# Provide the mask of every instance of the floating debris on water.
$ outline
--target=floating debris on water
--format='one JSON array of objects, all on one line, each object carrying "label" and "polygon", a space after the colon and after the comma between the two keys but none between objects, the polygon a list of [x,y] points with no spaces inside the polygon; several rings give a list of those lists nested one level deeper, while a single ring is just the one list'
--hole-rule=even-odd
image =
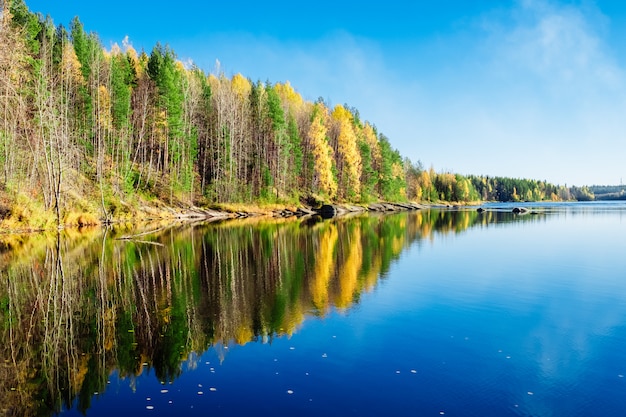
[{"label": "floating debris on water", "polygon": [[295,392],[292,390],[287,390],[287,394],[291,395],[292,394]]},{"label": "floating debris on water", "polygon": [[323,355],[322,353],[322,358],[327,358],[327,354],[325,352]]},{"label": "floating debris on water", "polygon": [[197,395],[198,394],[199,395],[203,395],[203,391],[198,391]]},{"label": "floating debris on water", "polygon": [[415,374],[418,372],[414,369],[413,368],[410,372],[414,374]]},{"label": "floating debris on water", "polygon": [[527,394],[532,396],[533,394],[534,396],[534,393],[530,391],[528,391]]},{"label": "floating debris on water", "polygon": [[288,349],[292,350],[295,350],[295,347],[291,347]]},{"label": "floating debris on water", "polygon": [[214,387],[210,387],[209,390],[209,391],[214,392],[218,391],[216,390],[218,389]]},{"label": "floating debris on water", "polygon": [[397,371],[394,373],[399,374],[402,372],[400,370],[395,370]]},{"label": "floating debris on water", "polygon": [[151,405],[147,405],[146,408],[148,410],[153,410],[154,408],[155,407]]}]

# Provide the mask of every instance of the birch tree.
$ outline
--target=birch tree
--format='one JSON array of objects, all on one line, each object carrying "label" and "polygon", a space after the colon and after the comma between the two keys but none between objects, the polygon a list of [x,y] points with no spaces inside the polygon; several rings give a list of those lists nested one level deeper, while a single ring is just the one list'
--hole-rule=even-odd
[{"label": "birch tree", "polygon": [[314,160],[314,174],[313,191],[319,191],[331,199],[334,198],[337,192],[337,183],[333,173],[333,160],[332,155],[333,151],[328,142],[327,135],[328,131],[325,122],[328,116],[328,112],[325,106],[321,103],[316,103],[313,108],[310,126],[308,130],[307,136],[310,143]]}]

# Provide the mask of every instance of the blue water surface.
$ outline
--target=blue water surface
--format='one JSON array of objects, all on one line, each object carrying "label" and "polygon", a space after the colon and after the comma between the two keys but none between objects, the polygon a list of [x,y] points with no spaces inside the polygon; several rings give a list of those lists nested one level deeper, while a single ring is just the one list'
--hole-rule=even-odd
[{"label": "blue water surface", "polygon": [[[325,416],[617,416],[626,414],[626,211],[622,203],[606,203],[593,205],[531,205],[540,212],[533,221],[512,221],[475,227],[455,233],[437,234],[406,247],[374,289],[361,295],[359,302],[346,309],[335,308],[323,316],[309,315],[294,334],[237,345],[233,343],[216,345],[185,360],[181,375],[171,383],[161,384],[148,367],[135,380],[112,374],[105,392],[95,394],[88,416],[134,415],[208,415],[231,416],[262,415]],[[76,409],[64,410],[61,415],[81,415]]]}]

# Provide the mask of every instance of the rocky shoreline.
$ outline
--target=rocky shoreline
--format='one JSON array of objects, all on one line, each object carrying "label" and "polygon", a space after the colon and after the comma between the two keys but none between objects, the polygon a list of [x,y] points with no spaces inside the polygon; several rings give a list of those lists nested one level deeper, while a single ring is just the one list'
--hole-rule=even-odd
[{"label": "rocky shoreline", "polygon": [[314,209],[314,212],[324,218],[330,218],[344,215],[352,213],[379,212],[394,212],[419,210],[427,207],[425,206],[414,203],[376,203],[365,206],[341,204],[333,204],[323,205],[318,209]]},{"label": "rocky shoreline", "polygon": [[[317,208],[305,206],[297,207],[287,207],[265,211],[254,211],[254,209],[249,211],[225,211],[195,207],[180,209],[169,209],[171,217],[178,219],[231,219],[257,217],[280,217],[284,218],[295,217],[301,217],[318,215],[324,218],[329,218],[341,216],[349,214],[373,212],[394,212],[419,210],[439,206],[433,206],[414,203],[374,203],[367,205],[339,204],[326,204]],[[443,208],[449,206],[440,206]]]}]

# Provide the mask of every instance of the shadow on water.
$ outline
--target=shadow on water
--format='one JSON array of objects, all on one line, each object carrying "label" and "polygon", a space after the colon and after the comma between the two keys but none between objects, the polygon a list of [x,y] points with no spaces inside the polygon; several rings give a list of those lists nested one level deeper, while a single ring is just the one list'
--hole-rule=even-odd
[{"label": "shadow on water", "polygon": [[74,405],[82,412],[88,411],[94,394],[106,390],[108,377],[114,370],[122,377],[132,379],[151,369],[161,382],[172,381],[180,375],[183,363],[193,353],[201,353],[213,346],[265,341],[295,332],[308,316],[323,316],[334,310],[345,310],[358,303],[362,293],[373,290],[401,253],[412,245],[442,234],[459,233],[476,226],[485,227],[513,221],[539,221],[543,216],[521,217],[502,212],[450,211],[427,210],[393,215],[365,215],[353,218],[288,220],[248,220],[159,227],[153,233],[116,229],[92,229],[87,231],[25,237],[5,236],[0,244],[0,331],[3,342],[0,348],[0,408],[5,415],[25,416],[53,414]]}]

